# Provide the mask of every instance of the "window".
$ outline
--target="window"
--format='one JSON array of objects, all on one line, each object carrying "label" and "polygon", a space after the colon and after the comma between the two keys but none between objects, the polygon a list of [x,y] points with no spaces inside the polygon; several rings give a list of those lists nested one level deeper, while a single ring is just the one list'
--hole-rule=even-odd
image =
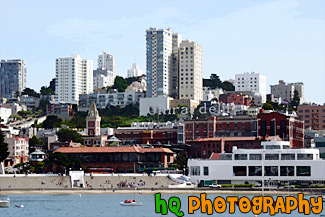
[{"label": "window", "polygon": [[200,174],[200,167],[198,166],[189,167],[192,168],[190,170],[190,174],[194,176],[199,176]]},{"label": "window", "polygon": [[260,166],[249,166],[249,176],[261,176],[262,174],[262,167]]},{"label": "window", "polygon": [[313,160],[313,154],[298,154],[297,157],[298,160]]},{"label": "window", "polygon": [[281,160],[295,160],[295,154],[281,154]]},{"label": "window", "polygon": [[296,169],[297,176],[311,176],[311,167],[309,166],[297,166]]},{"label": "window", "polygon": [[262,155],[260,154],[250,154],[249,157],[250,155],[250,160],[262,160]]},{"label": "window", "polygon": [[247,160],[247,154],[235,154],[235,160]]},{"label": "window", "polygon": [[278,166],[265,166],[265,176],[278,176]]},{"label": "window", "polygon": [[294,176],[294,166],[281,166],[280,169],[280,176]]},{"label": "window", "polygon": [[247,174],[246,170],[246,166],[233,166],[233,172],[234,176],[246,176]]},{"label": "window", "polygon": [[265,160],[279,160],[279,154],[265,154]]},{"label": "window", "polygon": [[203,167],[204,171],[204,176],[208,176],[209,174],[209,167]]}]

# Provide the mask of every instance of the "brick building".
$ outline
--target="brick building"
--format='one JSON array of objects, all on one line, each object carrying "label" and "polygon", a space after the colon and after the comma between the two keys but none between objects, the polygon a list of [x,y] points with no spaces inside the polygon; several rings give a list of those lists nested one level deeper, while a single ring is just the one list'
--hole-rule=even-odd
[{"label": "brick building", "polygon": [[238,148],[251,149],[257,149],[261,148],[261,138],[257,137],[216,137],[214,138],[199,138],[194,141],[191,146],[188,150],[188,154],[190,158],[210,158],[212,154],[217,153],[221,153],[225,152],[228,153],[232,153],[232,150],[233,146],[237,146]]},{"label": "brick building", "polygon": [[174,163],[174,152],[167,148],[145,148],[138,146],[121,146],[117,147],[62,147],[58,148],[55,152],[60,152],[65,155],[70,159],[81,160],[83,169],[90,168],[98,167],[107,168],[113,168],[115,172],[134,172],[143,168],[168,168],[170,163]]},{"label": "brick building", "polygon": [[185,142],[188,144],[199,138],[227,137],[240,137],[245,136],[243,137],[257,136],[257,124],[256,117],[242,116],[235,116],[233,117],[207,117],[199,119],[186,120],[184,124],[185,126]]},{"label": "brick building", "polygon": [[[179,124],[168,123],[163,126],[161,125],[148,126],[150,125],[142,126],[118,127],[115,131],[115,136],[120,140],[123,145],[140,144],[162,144],[175,145],[184,144],[184,130],[183,125]],[[160,123],[163,124],[165,123]]]},{"label": "brick building", "polygon": [[293,116],[283,114],[275,112],[269,113],[259,113],[257,117],[258,125],[258,135],[264,137],[273,136],[277,135],[285,141],[290,141],[291,148],[304,148],[304,121],[301,120]]},{"label": "brick building", "polygon": [[234,103],[236,105],[247,105],[247,106],[251,104],[252,98],[252,97],[245,95],[234,93],[228,93],[224,94],[221,94],[219,97],[219,102],[228,103]]},{"label": "brick building", "polygon": [[304,120],[306,130],[308,128],[311,128],[311,130],[325,130],[325,105],[321,106],[322,105],[299,105],[297,111],[298,109],[298,114],[300,119]]}]

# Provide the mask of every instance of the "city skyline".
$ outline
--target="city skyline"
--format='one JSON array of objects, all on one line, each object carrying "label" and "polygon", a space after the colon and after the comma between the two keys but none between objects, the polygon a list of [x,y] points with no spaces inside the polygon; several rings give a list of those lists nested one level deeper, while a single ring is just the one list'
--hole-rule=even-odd
[{"label": "city skyline", "polygon": [[0,4],[0,23],[3,30],[0,45],[0,59],[22,59],[26,62],[27,74],[27,86],[38,91],[43,84],[48,86],[51,79],[55,77],[55,59],[73,54],[80,54],[83,58],[92,60],[96,62],[98,56],[104,51],[116,57],[116,74],[125,78],[134,61],[138,64],[140,69],[145,71],[146,53],[145,30],[151,27],[160,28],[171,28],[173,32],[182,34],[184,40],[188,39],[196,42],[203,47],[203,77],[207,78],[212,73],[218,74],[222,80],[234,79],[235,74],[254,71],[265,75],[267,79],[267,93],[270,93],[270,85],[276,85],[280,79],[286,82],[304,82],[305,86],[306,102],[324,103],[325,95],[318,94],[325,92],[325,63],[324,16],[321,11],[325,8],[325,3],[320,1],[202,1],[199,6],[196,1],[179,2],[166,1],[163,6],[160,2],[138,1],[134,2],[128,1],[117,2],[113,1],[82,1],[76,6],[73,1],[64,1],[65,10],[61,10],[61,1],[50,2],[32,1],[25,2],[3,0]]}]

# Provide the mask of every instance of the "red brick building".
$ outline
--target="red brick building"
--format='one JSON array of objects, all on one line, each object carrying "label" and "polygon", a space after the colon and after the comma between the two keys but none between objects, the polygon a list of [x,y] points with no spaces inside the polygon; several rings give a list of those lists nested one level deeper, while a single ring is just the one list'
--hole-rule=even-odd
[{"label": "red brick building", "polygon": [[245,149],[257,149],[261,148],[261,138],[257,137],[216,137],[214,138],[201,138],[197,139],[193,142],[192,142],[191,146],[188,150],[188,154],[190,158],[210,158],[210,156],[214,153],[221,153],[225,152],[228,153],[232,153],[232,150],[233,146],[237,146],[238,148]]},{"label": "red brick building", "polygon": [[175,127],[167,128],[158,128],[154,129],[150,128],[145,129],[145,128],[128,127],[124,127],[118,128],[115,131],[115,137],[116,137],[120,140],[122,144],[126,145],[139,144],[178,144],[183,143],[183,138],[180,137],[184,137],[183,133],[183,129],[180,129],[180,126],[173,126]]},{"label": "red brick building", "polygon": [[227,104],[228,103],[234,103],[236,105],[247,105],[247,106],[251,104],[252,98],[252,97],[245,95],[234,93],[226,93],[228,94],[223,94],[219,97],[219,101]]},{"label": "red brick building", "polygon": [[300,119],[304,120],[306,130],[308,128],[310,128],[312,130],[325,130],[325,105],[322,106],[318,105],[299,105],[298,108],[298,114]]},{"label": "red brick building", "polygon": [[117,147],[62,147],[58,148],[55,152],[60,152],[65,155],[70,159],[81,160],[83,169],[98,167],[107,168],[113,168],[115,172],[133,172],[141,168],[155,168],[168,168],[169,164],[174,163],[174,152],[167,148],[144,148],[137,146],[121,146]]},{"label": "red brick building", "polygon": [[290,141],[291,148],[304,148],[304,121],[300,120],[295,117],[283,114],[276,112],[272,112],[270,113],[259,113],[257,117],[258,125],[258,135],[264,137],[273,136],[277,135],[285,141]]},{"label": "red brick building", "polygon": [[231,118],[229,117],[209,117],[198,119],[186,120],[184,124],[185,124],[185,143],[189,144],[195,140],[199,138],[203,138],[226,137],[246,137],[257,136],[257,121],[255,117],[243,116],[235,116]]}]

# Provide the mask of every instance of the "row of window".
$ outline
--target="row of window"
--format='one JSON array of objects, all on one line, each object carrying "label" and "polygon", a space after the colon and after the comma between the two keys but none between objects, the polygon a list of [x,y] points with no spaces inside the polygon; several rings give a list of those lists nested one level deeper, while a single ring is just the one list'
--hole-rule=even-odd
[{"label": "row of window", "polygon": [[[313,160],[313,154],[297,154],[297,160]],[[296,154],[281,154],[281,160],[296,160]],[[279,154],[265,154],[265,160],[280,160],[280,158]],[[235,154],[235,160],[248,160],[248,154]],[[249,160],[262,160],[262,154],[249,154]]]},{"label": "row of window", "polygon": [[[295,172],[297,176],[311,176],[311,167],[309,166],[265,166],[264,169],[264,175],[267,176],[295,176]],[[248,170],[247,171],[247,166],[233,166],[233,175],[236,176],[247,176],[247,172],[248,172],[248,176],[262,176],[262,166],[248,166]],[[192,166],[194,167],[190,167],[190,175],[195,176],[200,176],[200,166]],[[209,173],[209,167],[205,166],[203,168],[203,175],[208,177]]]}]

